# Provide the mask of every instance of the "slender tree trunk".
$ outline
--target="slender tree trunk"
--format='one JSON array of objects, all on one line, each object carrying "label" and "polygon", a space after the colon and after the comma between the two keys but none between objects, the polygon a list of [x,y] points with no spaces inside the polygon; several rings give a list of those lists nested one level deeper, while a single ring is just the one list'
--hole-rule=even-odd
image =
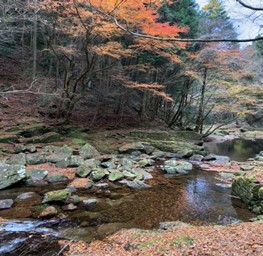
[{"label": "slender tree trunk", "polygon": [[[32,76],[33,80],[34,80],[36,76],[37,66],[37,21],[38,23],[37,18],[37,11],[35,11],[34,23],[33,30],[33,45],[32,43],[33,49],[33,65]],[[38,0],[34,0],[35,4],[37,1]]]},{"label": "slender tree trunk", "polygon": [[203,77],[203,81],[201,89],[201,94],[199,106],[196,122],[196,124],[195,131],[200,133],[201,134],[203,133],[203,129],[204,115],[204,102],[206,86],[207,74],[207,68],[204,69]]}]

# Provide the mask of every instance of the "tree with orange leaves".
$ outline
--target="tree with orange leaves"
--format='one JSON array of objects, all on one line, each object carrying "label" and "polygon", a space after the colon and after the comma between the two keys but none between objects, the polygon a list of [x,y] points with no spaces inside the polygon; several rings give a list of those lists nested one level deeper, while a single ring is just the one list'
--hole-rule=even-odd
[{"label": "tree with orange leaves", "polygon": [[[143,51],[147,51],[157,54],[171,62],[178,62],[180,61],[176,54],[177,49],[185,47],[185,43],[178,42],[156,41],[149,38],[141,39],[143,38],[130,37],[129,33],[123,31],[117,26],[112,18],[112,14],[117,19],[119,24],[129,29],[154,36],[175,38],[181,33],[188,29],[174,25],[172,27],[167,23],[157,23],[157,9],[161,6],[161,1],[118,0],[69,0],[65,1],[59,0],[43,0],[38,2],[37,6],[42,12],[42,18],[41,22],[45,25],[48,35],[46,53],[51,54],[54,60],[52,65],[56,66],[58,84],[62,84],[60,102],[58,105],[58,112],[60,116],[62,113],[66,121],[69,121],[72,112],[76,103],[81,99],[86,88],[91,88],[102,77],[107,73],[107,78],[114,82],[121,83],[127,87],[136,84],[136,89],[145,91],[166,99],[170,100],[169,96],[160,92],[161,87],[157,88],[151,85],[151,81],[147,84],[130,77],[127,66],[128,61],[124,64],[125,60],[137,58],[138,54]],[[109,70],[112,71],[109,77]]]}]

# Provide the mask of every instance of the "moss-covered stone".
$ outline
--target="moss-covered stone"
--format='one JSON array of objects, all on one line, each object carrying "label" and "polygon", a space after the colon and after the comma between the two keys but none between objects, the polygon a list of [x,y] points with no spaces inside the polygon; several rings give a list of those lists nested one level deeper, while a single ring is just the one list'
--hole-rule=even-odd
[{"label": "moss-covered stone", "polygon": [[108,178],[109,180],[114,182],[115,181],[122,179],[124,176],[124,174],[123,173],[119,171],[115,171],[115,172],[110,173]]},{"label": "moss-covered stone", "polygon": [[41,136],[35,136],[31,138],[25,139],[24,142],[27,143],[48,143],[57,142],[62,140],[62,136],[59,134],[55,132],[50,132],[46,133]]},{"label": "moss-covered stone", "polygon": [[2,134],[4,135],[0,135],[0,143],[5,143],[16,142],[18,141],[18,137],[16,135],[12,134]]},{"label": "moss-covered stone", "polygon": [[69,189],[65,189],[61,190],[51,191],[44,194],[44,198],[42,202],[43,203],[45,203],[53,201],[61,201],[63,202],[67,200],[71,193]]},{"label": "moss-covered stone", "polygon": [[232,193],[240,197],[242,201],[243,201],[248,205],[249,205],[254,212],[258,214],[263,213],[263,186],[257,182],[254,176],[240,176],[233,181],[232,186]]}]

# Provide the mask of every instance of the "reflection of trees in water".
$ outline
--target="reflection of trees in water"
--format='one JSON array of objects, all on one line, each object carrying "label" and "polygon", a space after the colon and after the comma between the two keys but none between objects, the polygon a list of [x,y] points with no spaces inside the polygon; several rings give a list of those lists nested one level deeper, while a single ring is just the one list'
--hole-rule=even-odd
[{"label": "reflection of trees in water", "polygon": [[223,143],[218,143],[210,142],[205,145],[205,150],[211,153],[214,153],[220,155],[224,155],[228,156],[233,160],[242,161],[246,160],[251,157],[253,157],[262,150],[263,150],[263,140],[255,140],[255,141],[240,139],[234,139],[234,140],[222,142]]}]

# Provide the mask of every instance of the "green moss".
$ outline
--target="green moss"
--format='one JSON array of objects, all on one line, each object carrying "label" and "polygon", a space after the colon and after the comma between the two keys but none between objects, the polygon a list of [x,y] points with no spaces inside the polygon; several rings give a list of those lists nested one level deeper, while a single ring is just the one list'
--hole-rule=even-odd
[{"label": "green moss", "polygon": [[175,240],[175,241],[171,243],[171,245],[179,248],[183,245],[190,246],[193,244],[194,240],[193,238],[186,236],[182,236],[177,240]]},{"label": "green moss", "polygon": [[17,137],[16,135],[12,134],[3,134],[5,135],[0,135],[0,143],[5,143],[16,142],[18,138]]}]

